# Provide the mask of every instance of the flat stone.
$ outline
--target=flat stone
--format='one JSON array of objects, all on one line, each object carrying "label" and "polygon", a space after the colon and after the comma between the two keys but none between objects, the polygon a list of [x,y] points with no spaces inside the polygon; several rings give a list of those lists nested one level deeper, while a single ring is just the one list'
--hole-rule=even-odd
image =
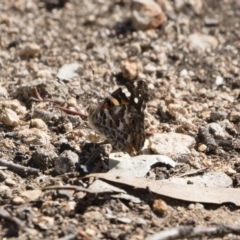
[{"label": "flat stone", "polygon": [[178,155],[186,155],[191,153],[191,149],[195,146],[195,142],[196,143],[194,138],[190,136],[182,134],[170,132],[170,133],[155,134],[150,137],[149,139],[150,143],[150,147],[153,152],[157,154],[167,155],[171,156]]}]

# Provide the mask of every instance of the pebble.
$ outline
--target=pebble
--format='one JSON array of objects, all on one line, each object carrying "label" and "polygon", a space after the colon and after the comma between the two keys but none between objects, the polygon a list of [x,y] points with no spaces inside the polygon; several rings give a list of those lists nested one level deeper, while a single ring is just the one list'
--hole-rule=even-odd
[{"label": "pebble", "polygon": [[17,78],[22,78],[28,76],[29,74],[28,70],[25,69],[25,70],[19,72],[14,76]]},{"label": "pebble", "polygon": [[69,150],[66,150],[57,157],[55,161],[55,171],[59,174],[63,174],[69,172],[74,172],[76,170],[76,166],[78,163],[79,158],[77,154]]},{"label": "pebble", "polygon": [[30,190],[22,191],[20,192],[20,196],[26,198],[27,200],[27,201],[31,202],[36,201],[38,200],[42,193],[42,191],[38,189],[33,189],[35,190]]},{"label": "pebble", "polygon": [[95,236],[96,236],[96,231],[90,228],[87,228],[85,231],[88,235],[92,237]]},{"label": "pebble", "polygon": [[150,73],[155,73],[156,71],[156,67],[150,63],[148,63],[144,68],[144,72],[147,73],[152,74]]},{"label": "pebble", "polygon": [[224,84],[224,80],[223,77],[219,76],[217,76],[215,80],[215,83],[213,83],[217,86],[220,86]]},{"label": "pebble", "polygon": [[144,219],[140,217],[137,218],[135,224],[136,222],[136,225],[142,226],[143,225],[147,225],[147,221]]},{"label": "pebble", "polygon": [[119,217],[115,219],[117,220],[117,221],[122,223],[129,224],[133,221],[129,218],[125,217]]},{"label": "pebble", "polygon": [[14,111],[18,115],[22,116],[26,114],[27,112],[26,106],[23,103],[16,99],[12,99],[14,100],[4,100],[0,101],[0,109],[4,108],[8,108]]},{"label": "pebble", "polygon": [[196,206],[192,203],[188,205],[188,209],[193,210],[195,207]]},{"label": "pebble", "polygon": [[138,66],[137,62],[131,61],[125,60],[127,61],[122,61],[121,64],[121,69],[123,77],[127,79],[132,80],[136,78],[138,74],[138,70],[139,66]]},{"label": "pebble", "polygon": [[160,199],[156,199],[155,201],[154,199],[153,205],[153,209],[154,211],[159,213],[163,215],[167,213],[168,207],[168,206],[165,201],[164,201]]},{"label": "pebble", "polygon": [[168,111],[170,115],[174,117],[179,117],[177,116],[182,115],[184,116],[188,114],[188,109],[187,111],[186,107],[182,106],[181,104],[173,103],[171,104],[169,104],[168,107]]},{"label": "pebble", "polygon": [[64,64],[59,70],[57,74],[57,78],[61,80],[67,81],[71,81],[79,78],[78,72],[77,72],[80,66],[79,63],[75,62],[68,64]]},{"label": "pebble", "polygon": [[16,112],[11,109],[7,108],[5,108],[2,110],[2,114],[0,116],[1,121],[7,126],[16,127],[19,125],[20,119]]},{"label": "pebble", "polygon": [[50,136],[44,131],[40,129],[36,128],[33,128],[29,129],[24,129],[19,131],[18,134],[18,138],[22,139],[26,144],[38,145],[42,146],[50,144]]},{"label": "pebble", "polygon": [[180,75],[180,77],[183,77],[188,76],[188,71],[186,69],[182,69],[184,70],[181,70]]},{"label": "pebble", "polygon": [[36,164],[37,167],[41,169],[47,169],[52,167],[53,165],[54,167],[54,162],[55,160],[58,156],[53,149],[50,149],[46,147],[42,148],[38,147],[40,148],[35,149],[37,150],[32,154],[32,160],[34,164]]},{"label": "pebble", "polygon": [[211,111],[210,115],[210,119],[214,121],[226,119],[228,114],[224,111]]},{"label": "pebble", "polygon": [[35,219],[37,220],[33,222],[35,223],[35,224],[43,230],[48,230],[54,227],[54,218],[52,217],[45,216],[41,216]]},{"label": "pebble", "polygon": [[31,58],[38,57],[40,54],[41,47],[37,44],[35,43],[31,43],[27,45],[20,51],[20,57],[25,58]]},{"label": "pebble", "polygon": [[131,14],[132,22],[133,27],[137,30],[142,30],[144,31],[150,29],[154,29],[158,27],[164,23],[167,19],[159,4],[152,0],[133,0],[131,4],[132,4],[132,10]]},{"label": "pebble", "polygon": [[215,138],[220,139],[225,139],[229,137],[229,134],[217,123],[212,123],[208,124],[210,131],[214,136]]},{"label": "pebble", "polygon": [[19,197],[15,197],[12,199],[12,203],[16,205],[20,205],[25,203],[25,200],[23,198]]},{"label": "pebble", "polygon": [[193,51],[200,52],[202,52],[209,48],[216,48],[218,46],[218,42],[216,38],[212,36],[208,35],[206,35],[198,33],[193,33],[195,34],[191,34],[188,38],[188,41],[189,49]]},{"label": "pebble", "polygon": [[207,150],[207,146],[204,144],[200,144],[198,147],[198,151],[203,152],[205,152]]},{"label": "pebble", "polygon": [[204,205],[200,203],[196,203],[195,205],[195,209],[204,209]]},{"label": "pebble", "polygon": [[4,186],[0,186],[0,193],[6,191],[10,189],[8,186],[2,185]]},{"label": "pebble", "polygon": [[41,69],[43,70],[39,70],[37,73],[37,77],[39,78],[43,78],[50,79],[52,78],[52,74],[51,70],[45,69]]},{"label": "pebble", "polygon": [[48,127],[45,122],[41,119],[35,119],[37,118],[33,119],[30,121],[30,125],[31,127],[40,129],[46,131],[48,130]]},{"label": "pebble", "polygon": [[219,25],[219,20],[218,19],[206,16],[204,19],[204,22],[206,26],[215,26]]},{"label": "pebble", "polygon": [[7,177],[7,175],[3,172],[5,171],[0,170],[0,182],[4,181]]},{"label": "pebble", "polygon": [[0,99],[6,99],[8,96],[8,92],[5,87],[0,86]]},{"label": "pebble", "polygon": [[6,178],[5,180],[5,184],[11,187],[17,185],[17,183],[15,181],[10,178]]},{"label": "pebble", "polygon": [[230,112],[230,113],[229,117],[228,117],[230,121],[235,122],[240,120],[240,111],[234,111]]},{"label": "pebble", "polygon": [[[15,144],[14,143],[11,139],[7,138],[6,138],[1,141],[0,142],[2,146],[6,148],[11,149],[15,148]],[[9,136],[11,137],[11,135],[6,134],[8,135],[6,136],[5,134],[5,137],[10,137]]]},{"label": "pebble", "polygon": [[190,136],[182,134],[170,132],[171,133],[157,133],[153,135],[149,138],[150,144],[149,144],[152,151],[157,154],[168,155],[182,155],[186,154],[187,155],[191,153],[192,152],[190,150],[194,147],[196,142],[194,138]]}]

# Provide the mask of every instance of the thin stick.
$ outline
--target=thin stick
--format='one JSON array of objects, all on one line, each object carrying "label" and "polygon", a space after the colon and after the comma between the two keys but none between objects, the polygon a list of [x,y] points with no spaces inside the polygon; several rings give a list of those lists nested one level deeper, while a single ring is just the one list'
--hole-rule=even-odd
[{"label": "thin stick", "polygon": [[239,226],[219,225],[220,226],[208,227],[204,227],[182,226],[165,230],[147,237],[145,240],[168,240],[181,239],[190,237],[194,237],[206,235],[221,235],[230,233],[239,234],[240,234],[240,228]]},{"label": "thin stick", "polygon": [[48,186],[43,188],[42,191],[53,190],[73,190],[77,192],[82,191],[82,192],[93,193],[92,191],[83,187],[74,185],[64,186],[55,185],[51,186]]},{"label": "thin stick", "polygon": [[6,167],[10,170],[21,175],[33,175],[38,176],[39,174],[39,170],[31,167],[26,167],[22,165],[14,163],[10,161],[8,161],[4,159],[0,158],[0,166],[2,166]]}]

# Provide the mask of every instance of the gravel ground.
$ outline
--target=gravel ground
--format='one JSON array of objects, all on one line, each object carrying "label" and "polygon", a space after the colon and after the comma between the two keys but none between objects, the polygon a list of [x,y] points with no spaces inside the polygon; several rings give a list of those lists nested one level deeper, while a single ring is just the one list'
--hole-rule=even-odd
[{"label": "gravel ground", "polygon": [[[197,170],[224,173],[230,180],[230,188],[240,188],[240,141],[239,137],[240,121],[240,106],[239,102],[240,86],[239,54],[240,44],[239,20],[240,14],[240,0],[194,0],[156,1],[161,8],[156,7],[151,10],[160,14],[147,26],[137,21],[131,13],[142,11],[134,3],[139,1],[121,0],[72,1],[0,0],[0,187],[0,239],[117,239],[140,240],[160,231],[180,226],[203,226],[207,227],[225,224],[233,226],[240,226],[240,209],[230,202],[221,205],[186,202],[157,195],[145,190],[123,187],[127,192],[141,199],[140,203],[112,196],[106,193],[96,195],[75,189],[66,189],[47,191],[42,190],[45,186],[67,184],[86,188],[91,181],[79,179],[87,173],[104,171],[111,148],[108,144],[98,147],[99,138],[87,125],[86,107],[92,102],[99,102],[120,85],[141,78],[147,82],[150,95],[146,117],[146,129],[151,146],[146,148],[148,152],[169,155],[179,164],[174,168],[159,165],[148,172],[148,179],[166,179]],[[176,133],[189,136],[190,142],[185,153],[180,151],[181,140],[175,149],[163,149],[154,143],[163,144],[163,136],[175,143],[174,136],[169,133]],[[219,231],[210,239],[240,239],[236,230],[224,235]],[[161,214],[157,213],[156,200],[163,204]],[[204,234],[200,239],[209,239]]]}]

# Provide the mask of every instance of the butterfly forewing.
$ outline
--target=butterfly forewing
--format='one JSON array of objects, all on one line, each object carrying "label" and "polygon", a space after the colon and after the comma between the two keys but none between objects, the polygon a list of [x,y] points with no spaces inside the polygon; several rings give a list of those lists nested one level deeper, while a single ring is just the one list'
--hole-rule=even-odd
[{"label": "butterfly forewing", "polygon": [[97,132],[105,136],[108,141],[112,144],[114,148],[124,151],[126,151],[133,155],[138,154],[143,146],[145,138],[144,119],[144,112],[148,98],[147,89],[147,84],[143,81],[139,81],[137,82],[130,82],[126,84],[126,86],[119,88],[106,98],[100,106],[96,108],[96,110],[89,115],[89,120],[94,127]]}]

